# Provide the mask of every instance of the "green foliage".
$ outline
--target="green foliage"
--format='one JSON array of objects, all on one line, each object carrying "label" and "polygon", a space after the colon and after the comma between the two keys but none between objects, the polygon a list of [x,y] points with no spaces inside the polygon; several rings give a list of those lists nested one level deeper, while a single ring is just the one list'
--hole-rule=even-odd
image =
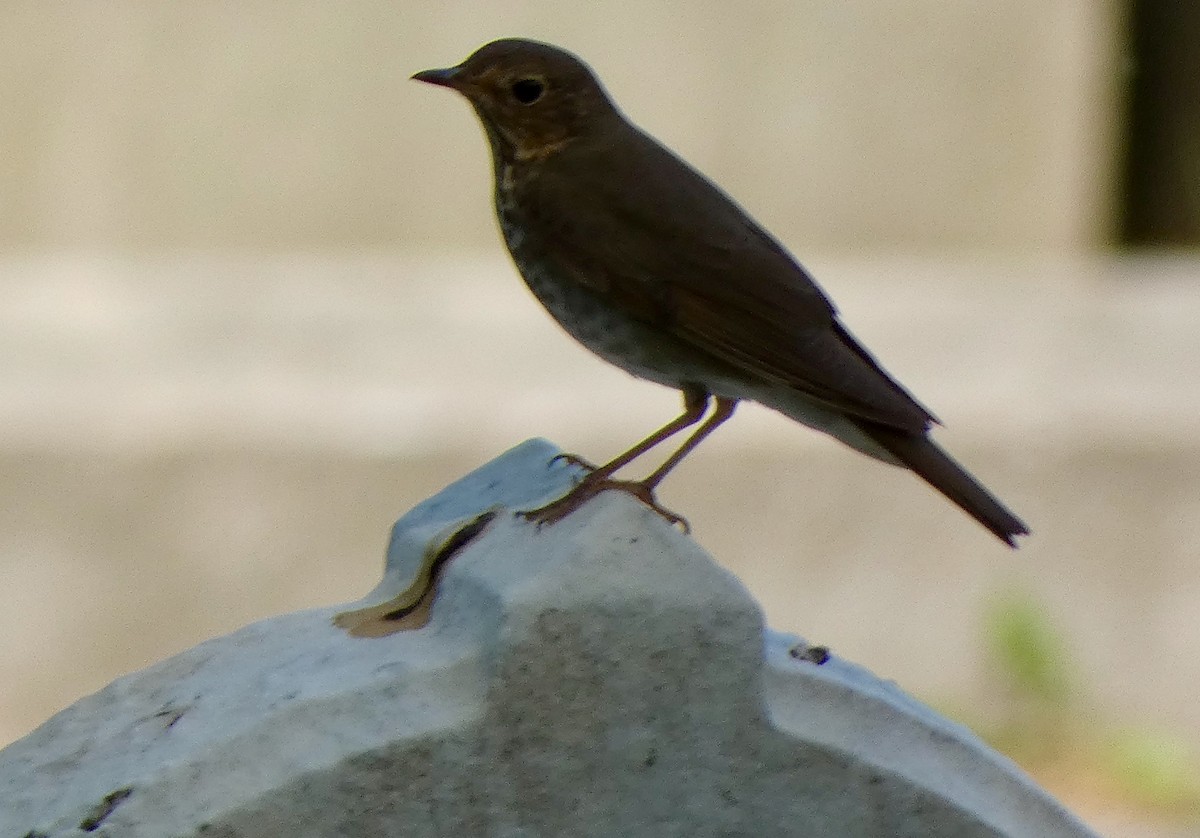
[{"label": "green foliage", "polygon": [[1173,809],[1195,813],[1200,811],[1200,775],[1194,756],[1179,738],[1162,733],[1144,730],[1126,730],[1114,737],[1104,750],[1103,760],[1107,770],[1122,791],[1133,799],[1160,809]]},{"label": "green foliage", "polygon": [[1121,728],[1088,712],[1086,692],[1078,683],[1065,635],[1054,626],[1046,608],[1025,592],[1010,590],[994,598],[985,611],[983,622],[988,671],[997,700],[986,728],[988,740],[1036,774],[1069,779],[1069,786],[1094,788],[1103,794],[1163,813],[1174,813],[1189,822],[1200,809],[1200,770],[1196,755],[1180,738],[1142,728]]},{"label": "green foliage", "polygon": [[1049,707],[1064,707],[1072,692],[1065,638],[1052,625],[1045,609],[1030,596],[1016,592],[1009,592],[995,599],[985,615],[985,634],[990,660],[997,666],[996,673],[1005,682],[1004,686],[1016,700],[1041,704]]}]

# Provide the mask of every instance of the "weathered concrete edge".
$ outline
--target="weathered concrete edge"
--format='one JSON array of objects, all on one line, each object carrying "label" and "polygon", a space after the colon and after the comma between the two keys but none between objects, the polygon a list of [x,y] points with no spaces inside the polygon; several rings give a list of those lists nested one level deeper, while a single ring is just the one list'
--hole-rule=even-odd
[{"label": "weathered concrete edge", "polygon": [[[428,631],[410,633],[398,642],[379,644],[354,640],[329,625],[337,609],[323,609],[265,620],[120,680],[70,708],[0,754],[0,789],[4,773],[18,791],[0,813],[0,826],[23,835],[39,807],[37,789],[19,786],[29,774],[46,769],[46,751],[74,736],[105,756],[96,771],[64,771],[55,792],[61,806],[52,823],[36,824],[46,834],[69,834],[127,787],[147,791],[129,800],[124,817],[140,809],[172,810],[177,824],[198,823],[218,809],[249,800],[276,780],[335,764],[346,755],[361,753],[398,732],[414,742],[478,717],[486,689],[487,591],[474,586],[471,607],[448,610],[475,615],[465,633],[463,619],[435,621]],[[764,705],[780,733],[850,753],[865,763],[899,775],[973,813],[1005,834],[1028,832],[1031,820],[1045,825],[1044,834],[1058,834],[1077,821],[1014,766],[959,725],[948,722],[895,687],[836,657],[820,667],[787,654],[797,638],[765,633]],[[396,526],[387,566],[392,581],[423,552],[422,539],[477,514],[482,504],[495,505],[498,478],[520,460],[554,483],[533,496],[514,481],[505,500],[518,507],[564,487],[571,474],[544,466],[554,447],[536,440],[518,447],[407,514]],[[368,713],[349,738],[341,728],[323,737],[320,723],[341,704]],[[237,753],[266,741],[275,760],[266,777],[255,764],[239,765]],[[204,765],[236,766],[208,777],[203,798],[195,795],[194,773]],[[654,515],[625,498],[605,495],[595,506],[627,505],[631,514]],[[388,578],[364,603],[395,592]],[[192,710],[187,696],[204,692],[203,709]],[[96,729],[78,730],[78,724],[98,722]],[[269,678],[256,681],[266,664]],[[1071,834],[1089,835],[1081,825]]]},{"label": "weathered concrete edge", "polygon": [[776,729],[793,737],[850,753],[864,762],[898,774],[973,813],[1004,834],[1025,834],[1032,826],[1040,830],[1035,834],[1061,834],[1065,825],[1073,825],[1081,837],[1092,834],[1081,822],[1008,758],[991,748],[969,729],[936,713],[891,682],[882,680],[861,666],[832,655],[822,666],[795,658],[791,651],[806,644],[797,636],[767,630],[765,634],[764,700]]}]

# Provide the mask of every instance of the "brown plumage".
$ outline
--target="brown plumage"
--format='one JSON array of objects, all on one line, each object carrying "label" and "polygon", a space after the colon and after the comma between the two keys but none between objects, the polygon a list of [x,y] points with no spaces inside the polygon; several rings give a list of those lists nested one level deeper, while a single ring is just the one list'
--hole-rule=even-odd
[{"label": "brown plumage", "polygon": [[[683,390],[686,409],[680,417],[605,466],[594,470],[567,496],[527,515],[545,524],[557,520],[600,491],[613,488],[631,492],[674,521],[683,520],[658,506],[652,494],[659,481],[705,436],[731,415],[738,400],[750,398],[880,460],[910,468],[1009,545],[1028,528],[928,438],[934,419],[843,327],[832,304],[802,267],[721,190],[623,117],[587,66],[568,52],[537,42],[509,38],[485,45],[457,67],[419,72],[413,78],[457,90],[470,102],[484,126],[494,161],[496,214],[510,252],[527,285],[567,332],[592,351],[634,375]],[[616,481],[611,474],[659,443],[702,419],[712,396],[716,410],[658,470],[642,481]]]}]

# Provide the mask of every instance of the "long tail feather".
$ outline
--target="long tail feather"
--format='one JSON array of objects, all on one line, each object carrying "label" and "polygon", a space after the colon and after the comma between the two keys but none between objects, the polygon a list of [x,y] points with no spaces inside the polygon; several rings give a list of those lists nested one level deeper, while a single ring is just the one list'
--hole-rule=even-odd
[{"label": "long tail feather", "polygon": [[1016,536],[1029,534],[1029,530],[1025,523],[1007,508],[934,442],[926,436],[908,433],[864,422],[857,425],[865,434],[1012,548],[1017,546]]}]

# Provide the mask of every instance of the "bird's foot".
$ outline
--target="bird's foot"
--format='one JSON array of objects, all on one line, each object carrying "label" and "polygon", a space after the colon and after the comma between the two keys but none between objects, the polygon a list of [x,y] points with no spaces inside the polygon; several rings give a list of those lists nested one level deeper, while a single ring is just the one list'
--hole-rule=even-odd
[{"label": "bird's foot", "polygon": [[520,516],[534,523],[539,527],[556,523],[583,505],[589,500],[604,491],[613,490],[622,491],[632,495],[673,525],[679,525],[685,534],[690,533],[690,525],[684,517],[673,512],[660,505],[655,498],[651,487],[640,481],[613,480],[608,478],[594,479],[589,475],[562,497],[546,505],[536,509],[519,512]]},{"label": "bird's foot", "polygon": [[595,472],[598,468],[597,466],[579,456],[569,453],[561,453],[556,455],[550,460],[550,464],[562,462],[579,467],[590,473]]}]

